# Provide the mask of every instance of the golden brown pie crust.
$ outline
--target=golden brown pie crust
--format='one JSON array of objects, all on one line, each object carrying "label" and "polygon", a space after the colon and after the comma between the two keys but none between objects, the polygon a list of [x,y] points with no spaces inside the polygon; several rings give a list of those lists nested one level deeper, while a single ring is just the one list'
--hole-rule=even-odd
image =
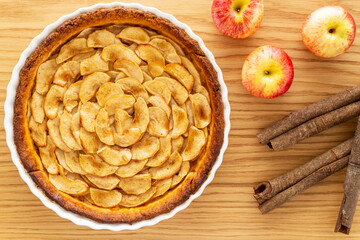
[{"label": "golden brown pie crust", "polygon": [[[121,7],[106,9],[100,9],[79,15],[65,22],[45,38],[28,58],[20,72],[14,107],[14,139],[21,162],[34,181],[44,192],[50,198],[67,210],[103,223],[130,223],[153,218],[161,214],[167,213],[184,202],[197,191],[206,179],[219,153],[223,143],[224,131],[224,119],[220,88],[216,72],[196,41],[189,37],[187,33],[167,20],[149,12]],[[49,58],[52,53],[67,41],[86,28],[93,26],[100,26],[110,24],[131,24],[143,26],[154,30],[163,35],[168,37],[180,45],[196,67],[200,73],[202,82],[210,94],[212,113],[212,120],[209,126],[209,137],[204,151],[183,182],[162,196],[154,199],[141,206],[130,208],[119,207],[111,208],[103,208],[88,204],[56,189],[50,182],[47,174],[43,167],[36,148],[30,135],[27,116],[28,106],[28,101],[31,96],[37,70],[40,64]]]}]

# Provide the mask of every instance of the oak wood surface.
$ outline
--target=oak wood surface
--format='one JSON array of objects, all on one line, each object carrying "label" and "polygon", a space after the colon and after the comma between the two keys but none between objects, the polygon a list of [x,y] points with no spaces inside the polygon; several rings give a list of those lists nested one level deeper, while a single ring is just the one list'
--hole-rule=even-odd
[{"label": "oak wood surface", "polygon": [[[170,219],[153,226],[134,231],[113,232],[105,230],[96,231],[85,227],[78,226],[67,220],[61,218],[44,206],[29,190],[27,186],[21,179],[11,159],[10,154],[5,142],[5,131],[1,123],[0,130],[0,239],[178,239],[360,239],[360,205],[355,217],[350,236],[332,233],[334,227],[343,193],[342,186],[345,175],[345,170],[330,177],[296,197],[278,209],[266,215],[261,215],[252,196],[252,187],[255,183],[275,177],[304,163],[323,152],[352,136],[356,121],[352,120],[308,139],[284,151],[274,152],[259,144],[255,134],[260,130],[291,112],[333,94],[360,83],[360,37],[358,33],[353,46],[344,54],[334,59],[320,59],[309,52],[302,43],[300,31],[302,23],[308,14],[322,6],[329,5],[340,5],[349,10],[357,22],[360,23],[360,0],[314,0],[310,1],[296,0],[287,1],[279,0],[265,0],[265,14],[260,29],[251,37],[245,40],[234,40],[221,35],[212,23],[210,0],[137,0],[143,5],[156,7],[162,11],[172,14],[179,20],[189,25],[195,33],[199,35],[215,56],[218,64],[221,68],[228,88],[231,107],[231,129],[228,149],[225,154],[223,163],[216,174],[214,181],[207,187],[202,196],[197,199],[185,210],[180,212]],[[6,97],[6,88],[11,76],[12,69],[17,62],[21,53],[35,36],[41,32],[43,28],[65,14],[70,13],[81,7],[89,6],[98,2],[87,0],[70,1],[20,0],[0,0],[0,122],[4,119],[3,105]],[[283,48],[293,60],[295,71],[294,83],[288,92],[283,96],[273,100],[264,100],[249,95],[241,85],[241,70],[244,59],[255,48],[263,45],[273,45]]]}]

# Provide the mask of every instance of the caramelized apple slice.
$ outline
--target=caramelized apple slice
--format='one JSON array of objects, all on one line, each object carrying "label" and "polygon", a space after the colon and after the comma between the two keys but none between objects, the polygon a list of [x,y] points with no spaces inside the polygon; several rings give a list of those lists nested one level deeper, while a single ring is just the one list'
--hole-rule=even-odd
[{"label": "caramelized apple slice", "polygon": [[92,51],[94,49],[87,46],[86,39],[84,38],[74,38],[67,43],[62,46],[60,50],[59,54],[56,59],[57,64],[59,64],[69,59],[78,54]]},{"label": "caramelized apple slice", "polygon": [[53,174],[58,174],[59,172],[59,166],[58,166],[56,158],[55,153],[56,146],[55,145],[49,136],[48,135],[46,141],[47,143],[45,147],[39,147],[39,152],[41,160],[44,166],[48,173]]},{"label": "caramelized apple slice", "polygon": [[145,132],[149,123],[149,110],[146,103],[144,99],[140,97],[136,102],[134,105],[135,114],[134,117],[131,128],[139,128],[143,134]]},{"label": "caramelized apple slice", "polygon": [[199,93],[194,94],[190,95],[189,96],[190,101],[191,99],[195,125],[197,128],[203,128],[209,125],[209,124],[211,120],[211,108],[205,96]]},{"label": "caramelized apple slice", "polygon": [[102,189],[108,190],[112,190],[118,185],[120,180],[115,174],[104,177],[101,177],[93,175],[86,175],[82,176],[84,177],[94,185],[99,188]]},{"label": "caramelized apple slice", "polygon": [[165,64],[165,60],[159,50],[151,45],[147,44],[140,44],[135,50],[135,52],[140,58],[148,63],[148,68],[151,75],[155,77],[159,76],[164,72]]},{"label": "caramelized apple slice", "polygon": [[199,93],[205,96],[208,102],[210,103],[210,96],[208,92],[205,87],[201,85],[197,85],[194,89],[196,93]]},{"label": "caramelized apple slice", "polygon": [[53,85],[50,89],[45,98],[44,107],[44,111],[46,115],[49,119],[53,119],[57,117],[58,115],[59,104],[63,99],[64,94],[66,90],[65,88],[55,85]]},{"label": "caramelized apple slice", "polygon": [[107,62],[100,58],[100,52],[97,52],[97,53],[88,58],[85,59],[81,61],[80,66],[80,71],[81,75],[88,75],[95,72],[101,72],[108,71],[109,67]]},{"label": "caramelized apple slice", "polygon": [[[65,157],[65,153],[61,150],[58,148],[56,148],[55,153],[57,160],[59,164],[59,166],[60,166],[66,170],[66,171],[71,172],[71,170],[66,163]],[[59,173],[62,174],[64,173]]]},{"label": "caramelized apple slice", "polygon": [[81,145],[80,134],[80,127],[81,129],[80,121],[80,117],[79,112],[76,112],[72,117],[70,129],[73,136],[76,141],[79,145]]},{"label": "caramelized apple slice", "polygon": [[166,114],[168,119],[171,113],[171,109],[165,101],[163,97],[157,96],[150,96],[148,100],[150,104],[151,104],[155,107],[158,107],[162,109]]},{"label": "caramelized apple slice", "polygon": [[84,150],[88,153],[96,153],[99,148],[100,143],[101,143],[96,133],[92,133],[87,131],[83,128],[80,128],[80,132],[79,136],[81,144]]},{"label": "caramelized apple slice", "polygon": [[63,154],[65,155],[65,161],[68,167],[70,168],[71,172],[76,173],[83,175],[85,175],[86,174],[82,168],[81,167],[79,161],[79,152],[77,151],[72,151],[68,153]]},{"label": "caramelized apple slice", "polygon": [[169,104],[171,97],[171,92],[167,85],[166,84],[162,82],[157,80],[152,80],[154,81],[148,81],[143,84],[146,89],[150,94],[163,97],[167,104]]},{"label": "caramelized apple slice", "polygon": [[91,102],[86,102],[85,104],[81,105],[79,109],[80,119],[81,126],[87,131],[90,132],[95,132],[95,123],[96,117],[100,109],[99,105],[97,103]]},{"label": "caramelized apple slice", "polygon": [[144,193],[151,188],[151,175],[149,174],[139,174],[129,178],[121,178],[119,183],[118,185],[122,190],[128,194],[133,194],[138,195]]},{"label": "caramelized apple slice", "polygon": [[121,44],[113,44],[104,48],[102,52],[101,57],[104,61],[109,61],[113,62],[118,59],[121,58],[129,59],[139,65],[141,62],[141,60],[133,51],[126,47]]},{"label": "caramelized apple slice", "polygon": [[72,115],[66,111],[61,115],[60,120],[60,134],[63,141],[67,146],[73,150],[81,150],[82,148],[76,141],[72,134],[71,129],[71,125]]},{"label": "caramelized apple slice", "polygon": [[180,105],[184,104],[188,97],[188,93],[186,89],[176,80],[171,78],[165,77],[159,77],[154,79],[154,80],[158,80],[166,84],[169,89],[171,92],[172,96],[178,105]]},{"label": "caramelized apple slice", "polygon": [[91,27],[87,28],[81,31],[77,36],[79,38],[88,38],[90,34],[94,32],[96,29],[95,27]]},{"label": "caramelized apple slice", "polygon": [[36,92],[40,94],[40,95],[44,95],[48,92],[50,87],[53,80],[53,77],[55,73],[58,68],[58,66],[54,58],[46,61],[40,65],[37,71],[35,89],[36,87]]},{"label": "caramelized apple slice", "polygon": [[139,160],[143,160],[149,158],[153,156],[159,151],[160,147],[160,142],[158,138],[154,137],[151,137],[143,139],[142,140],[132,146],[131,150],[132,154],[132,159]]},{"label": "caramelized apple slice", "polygon": [[33,115],[30,118],[29,123],[29,127],[31,135],[32,138],[38,147],[42,147],[46,146],[46,138],[47,134],[46,131],[46,127],[47,125],[45,119],[42,123],[38,123],[34,120]]},{"label": "caramelized apple slice", "polygon": [[103,161],[96,155],[80,154],[79,157],[79,162],[81,167],[86,173],[94,175],[101,177],[104,177],[112,174],[116,172],[117,168],[117,167],[110,165]]},{"label": "caramelized apple slice", "polygon": [[167,137],[160,138],[160,148],[156,155],[150,158],[149,159],[146,165],[146,166],[151,167],[157,167],[161,165],[167,161],[171,154],[172,148],[171,141],[171,137],[169,136],[165,136]]},{"label": "caramelized apple slice", "polygon": [[116,37],[140,44],[144,44],[149,42],[150,38],[148,34],[142,28],[138,27],[127,27],[123,29]]},{"label": "caramelized apple slice", "polygon": [[144,78],[144,82],[150,81],[153,80],[151,76],[150,78],[150,75],[144,71],[142,69],[142,73]]},{"label": "caramelized apple slice", "polygon": [[95,55],[97,51],[95,50],[88,52],[79,54],[74,56],[72,59],[72,61],[76,61],[80,63],[81,61],[90,57],[94,55],[94,53]]},{"label": "caramelized apple slice", "polygon": [[104,107],[109,114],[109,115],[113,115],[115,114],[115,110],[120,109],[127,109],[132,108],[135,102],[135,98],[133,96],[125,94],[121,94],[119,95],[115,95],[109,98],[106,102],[104,106]]},{"label": "caramelized apple slice", "polygon": [[121,109],[116,109],[115,112],[115,126],[116,132],[120,135],[121,135],[125,132],[124,131],[130,128],[133,120],[131,116],[125,111]]},{"label": "caramelized apple slice", "polygon": [[110,81],[110,76],[102,72],[95,72],[85,77],[83,82],[81,85],[79,93],[79,97],[82,103],[85,103],[95,96],[96,93],[100,86],[109,81]]},{"label": "caramelized apple slice", "polygon": [[125,130],[121,135],[117,133],[114,134],[114,140],[115,144],[121,147],[127,147],[132,145],[138,142],[142,136],[142,133],[140,129],[138,128],[132,128]]},{"label": "caramelized apple slice", "polygon": [[53,120],[49,119],[47,122],[47,126],[49,134],[52,140],[56,146],[65,152],[70,152],[71,150],[63,141],[61,137],[60,130],[60,120],[58,116],[57,118],[51,119]]},{"label": "caramelized apple slice", "polygon": [[30,106],[31,112],[35,122],[40,123],[38,124],[43,123],[44,117],[45,117],[44,106],[45,97],[36,92],[34,92],[31,98]]},{"label": "caramelized apple slice", "polygon": [[175,63],[171,63],[167,65],[166,66],[164,70],[173,77],[177,79],[187,90],[189,92],[192,90],[194,82],[194,78],[193,77],[189,72],[183,65]]},{"label": "caramelized apple slice", "polygon": [[107,82],[100,87],[97,92],[96,95],[97,100],[100,106],[104,106],[105,104],[108,100],[110,98],[113,96],[118,95],[122,95],[123,93],[123,91],[119,85],[112,82]]},{"label": "caramelized apple slice", "polygon": [[80,75],[80,66],[78,62],[76,61],[68,61],[59,67],[54,76],[54,78],[53,83],[62,87],[64,87],[71,83],[75,82]]},{"label": "caramelized apple slice", "polygon": [[149,44],[154,46],[155,47],[160,50],[160,51],[164,56],[166,61],[167,61],[170,63],[181,63],[181,60],[176,51],[176,50],[171,43],[163,39],[157,38],[153,38],[149,43]]},{"label": "caramelized apple slice", "polygon": [[189,100],[188,99],[185,103],[187,115],[188,115],[189,122],[190,126],[193,126],[194,124],[194,115],[193,111],[192,102]]},{"label": "caramelized apple slice", "polygon": [[152,168],[149,169],[149,173],[150,173],[153,179],[157,180],[166,179],[171,177],[177,173],[180,170],[182,162],[183,161],[181,155],[176,151],[171,154],[169,158],[165,163],[160,166]]},{"label": "caramelized apple slice", "polygon": [[180,137],[174,139],[173,137],[171,144],[172,144],[172,151],[176,151],[181,152],[184,142],[184,138],[182,136],[178,136]]},{"label": "caramelized apple slice", "polygon": [[83,195],[87,193],[89,189],[88,185],[84,182],[80,180],[72,180],[66,177],[61,175],[57,175],[49,174],[49,179],[52,184],[59,190],[65,193],[75,196],[79,196]]},{"label": "caramelized apple slice", "polygon": [[102,30],[97,30],[90,34],[87,39],[87,43],[88,47],[101,48],[103,48],[109,45],[122,43],[120,42],[121,41],[114,36],[116,35],[104,29]]},{"label": "caramelized apple slice", "polygon": [[200,155],[201,152],[204,146],[205,146],[206,140],[204,132],[200,130],[193,126],[191,126],[189,132],[189,134],[185,148],[182,154],[183,161],[189,161],[193,160]]},{"label": "caramelized apple slice", "polygon": [[97,153],[100,158],[106,162],[112,165],[117,166],[124,165],[128,163],[131,160],[132,156],[131,152],[128,148],[122,149],[115,146],[114,147],[106,146],[102,147],[104,148],[99,149]]},{"label": "caramelized apple slice", "polygon": [[151,41],[153,39],[163,39],[167,41],[172,44],[174,48],[175,48],[178,55],[181,56],[185,56],[185,54],[182,49],[179,45],[169,38],[162,35],[154,35],[151,37]]},{"label": "caramelized apple slice", "polygon": [[116,60],[113,67],[114,67],[114,69],[122,72],[126,74],[127,76],[137,80],[141,83],[142,83],[144,78],[141,68],[134,62],[128,59],[119,59],[117,60]]},{"label": "caramelized apple slice", "polygon": [[149,97],[147,92],[145,89],[138,80],[131,78],[124,78],[119,80],[115,82],[120,85],[122,89],[125,93],[133,95],[136,99],[140,98],[140,97],[147,101],[148,97]]},{"label": "caramelized apple slice", "polygon": [[138,206],[146,202],[155,194],[156,190],[156,188],[154,187],[152,187],[144,193],[139,195],[131,195],[123,194],[123,197],[119,205],[126,207],[133,207]]},{"label": "caramelized apple slice", "polygon": [[128,164],[124,165],[118,167],[118,170],[114,173],[118,176],[122,178],[126,178],[131,177],[135,175],[141,171],[145,166],[148,160],[146,159],[144,160],[131,160]]},{"label": "caramelized apple slice", "polygon": [[72,112],[73,109],[78,106],[79,97],[79,93],[81,85],[84,82],[81,80],[70,85],[68,89],[66,91],[64,95],[63,103],[65,108],[68,112]]},{"label": "caramelized apple slice", "polygon": [[189,122],[187,115],[184,109],[176,105],[173,105],[172,108],[173,129],[172,132],[172,138],[177,138],[186,132],[188,128]]},{"label": "caramelized apple slice", "polygon": [[114,145],[114,133],[109,123],[109,116],[107,112],[104,108],[101,108],[96,117],[95,124],[95,129],[96,133],[101,141],[106,144],[109,145]]},{"label": "caramelized apple slice", "polygon": [[153,198],[160,196],[167,192],[170,188],[172,183],[172,178],[167,178],[169,179],[165,179],[156,181],[154,185],[152,186],[156,187],[156,191],[154,195],[153,194]]},{"label": "caramelized apple slice", "polygon": [[187,58],[183,56],[181,56],[181,62],[183,66],[187,69],[194,78],[194,87],[201,86],[201,83],[200,76],[197,70],[191,61]]},{"label": "caramelized apple slice", "polygon": [[149,134],[153,136],[160,137],[164,137],[168,135],[169,131],[169,121],[165,111],[158,107],[149,107],[149,120],[150,118],[148,129]]},{"label": "caramelized apple slice", "polygon": [[188,161],[184,161],[182,164],[180,169],[178,173],[173,176],[172,179],[171,188],[175,187],[175,186],[183,180],[188,173],[190,169],[190,163]]},{"label": "caramelized apple slice", "polygon": [[114,207],[118,205],[121,201],[122,197],[122,194],[117,190],[112,190],[110,191],[97,189],[95,188],[90,188],[90,194],[91,198],[95,204],[101,207]]}]

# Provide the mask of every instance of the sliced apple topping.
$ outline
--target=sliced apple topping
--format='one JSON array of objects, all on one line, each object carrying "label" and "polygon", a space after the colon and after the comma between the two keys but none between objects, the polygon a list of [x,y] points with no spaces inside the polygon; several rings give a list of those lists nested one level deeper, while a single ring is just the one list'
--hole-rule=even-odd
[{"label": "sliced apple topping", "polygon": [[72,117],[70,129],[73,136],[76,141],[79,145],[81,145],[80,134],[80,127],[81,129],[80,121],[80,117],[79,112],[76,112]]},{"label": "sliced apple topping", "polygon": [[194,90],[195,90],[196,93],[199,93],[205,96],[208,102],[210,103],[210,96],[208,92],[204,86],[200,85],[199,85],[197,86],[196,86]]},{"label": "sliced apple topping", "polygon": [[140,58],[148,63],[148,68],[151,75],[155,77],[159,76],[164,72],[165,64],[165,60],[159,50],[151,45],[147,44],[141,44],[136,48],[135,52]]},{"label": "sliced apple topping", "polygon": [[100,107],[97,103],[91,102],[86,102],[85,104],[81,105],[79,109],[80,119],[81,126],[87,131],[90,132],[95,132],[95,123],[96,117],[100,109]]},{"label": "sliced apple topping", "polygon": [[105,73],[101,72],[95,72],[85,77],[83,83],[82,83],[80,88],[79,97],[82,103],[85,103],[95,96],[96,93],[100,86],[107,82],[111,80],[110,76]]},{"label": "sliced apple topping", "polygon": [[141,62],[141,60],[133,51],[126,47],[121,44],[113,44],[104,48],[102,52],[101,57],[104,61],[108,61],[113,62],[118,59],[121,58],[129,59],[139,65]]},{"label": "sliced apple topping", "polygon": [[128,164],[119,166],[116,172],[114,173],[118,176],[122,178],[126,178],[134,176],[142,170],[145,166],[148,160],[146,159],[144,160],[131,160]]},{"label": "sliced apple topping", "polygon": [[112,190],[118,186],[120,180],[115,174],[104,177],[101,177],[93,175],[84,175],[85,178],[98,188],[108,190]]},{"label": "sliced apple topping", "polygon": [[92,51],[94,49],[92,48],[87,46],[87,40],[84,38],[74,38],[67,43],[62,46],[60,50],[59,54],[56,59],[57,64],[59,64],[69,59],[78,54]]},{"label": "sliced apple topping", "polygon": [[122,25],[109,25],[111,26],[106,26],[105,28],[106,30],[111,32],[116,35],[120,33],[125,27]]},{"label": "sliced apple topping", "polygon": [[62,87],[64,87],[71,84],[71,83],[75,82],[80,75],[80,66],[78,62],[76,61],[70,61],[66,62],[59,67],[54,76],[53,83]]},{"label": "sliced apple topping", "polygon": [[189,99],[191,100],[192,104],[192,110],[193,110],[195,126],[198,128],[203,128],[207,126],[208,126],[211,121],[211,108],[205,96],[199,93],[189,95]]},{"label": "sliced apple topping", "polygon": [[87,43],[88,47],[101,48],[103,48],[109,45],[122,43],[120,41],[120,40],[115,37],[115,34],[104,29],[102,30],[97,30],[90,34],[87,39]]},{"label": "sliced apple topping", "polygon": [[172,147],[172,151],[176,151],[181,152],[182,149],[184,144],[184,138],[182,136],[178,136],[180,137],[174,139],[174,137],[171,142]]},{"label": "sliced apple topping", "polygon": [[188,98],[188,93],[186,89],[176,80],[171,78],[165,77],[159,77],[154,79],[162,82],[165,83],[171,92],[172,96],[178,105],[181,105],[185,103],[185,102]]},{"label": "sliced apple topping", "polygon": [[80,132],[79,136],[81,144],[84,150],[88,153],[96,153],[98,150],[101,142],[96,134],[96,133],[89,132],[84,129],[85,128],[80,128]]},{"label": "sliced apple topping", "polygon": [[138,206],[146,202],[155,194],[156,190],[156,188],[154,187],[152,187],[144,193],[139,195],[131,195],[123,194],[123,196],[121,202],[118,204],[125,207],[133,207]]},{"label": "sliced apple topping", "polygon": [[81,167],[79,161],[79,152],[77,151],[72,151],[64,154],[65,158],[65,160],[66,164],[71,171],[71,172],[81,174],[83,175],[86,174],[82,168]]},{"label": "sliced apple topping", "polygon": [[145,82],[153,80],[151,76],[149,74],[142,70],[142,72],[144,79],[143,81]]},{"label": "sliced apple topping", "polygon": [[59,104],[61,100],[62,102],[66,89],[64,88],[56,85],[52,85],[45,98],[44,105],[44,111],[46,115],[49,119],[53,119],[57,117],[58,116]]},{"label": "sliced apple topping", "polygon": [[133,194],[138,195],[144,193],[151,188],[151,175],[149,174],[139,174],[129,178],[121,178],[118,185],[122,190],[128,194]]},{"label": "sliced apple topping", "polygon": [[149,134],[153,136],[160,137],[164,137],[168,135],[169,131],[169,120],[166,113],[161,108],[157,107],[149,107],[149,120],[150,118],[148,129]]},{"label": "sliced apple topping", "polygon": [[80,63],[81,61],[90,57],[94,55],[94,53],[95,55],[97,51],[95,50],[88,52],[79,54],[73,57],[72,60],[72,61],[76,61]]},{"label": "sliced apple topping", "polygon": [[132,154],[130,150],[126,148],[122,149],[115,146],[112,147],[108,146],[104,146],[103,148],[99,149],[97,153],[100,158],[106,162],[112,165],[117,166],[124,165],[128,163],[131,159],[132,158]]},{"label": "sliced apple topping", "polygon": [[88,38],[90,34],[94,32],[96,29],[95,27],[91,27],[87,28],[81,31],[77,36],[79,38]]},{"label": "sliced apple topping", "polygon": [[47,143],[45,147],[39,147],[39,152],[43,165],[49,174],[58,174],[59,172],[59,167],[57,163],[57,161],[54,150],[55,152],[56,147],[52,140],[48,135],[46,141]]},{"label": "sliced apple topping", "polygon": [[39,147],[43,147],[47,145],[46,138],[47,135],[46,131],[46,127],[47,125],[45,120],[44,119],[42,123],[38,123],[34,120],[33,116],[31,116],[29,122],[29,127],[31,135],[31,136],[34,141]]},{"label": "sliced apple topping", "polygon": [[80,196],[85,194],[89,191],[89,186],[84,182],[80,180],[72,180],[66,177],[61,175],[57,175],[49,174],[49,179],[50,181],[56,188],[65,193],[76,196]]},{"label": "sliced apple topping", "polygon": [[77,142],[73,136],[71,130],[71,125],[72,115],[66,111],[61,115],[60,120],[60,124],[59,128],[61,137],[63,141],[70,149],[75,150],[81,150],[82,148]]},{"label": "sliced apple topping", "polygon": [[109,124],[109,116],[107,112],[104,108],[101,108],[96,117],[95,124],[95,129],[96,133],[101,141],[106,144],[109,145],[114,145],[114,133],[112,129]]},{"label": "sliced apple topping", "polygon": [[193,111],[192,102],[189,100],[188,99],[185,103],[186,110],[188,117],[190,126],[193,126],[194,124],[194,115]]},{"label": "sliced apple topping", "polygon": [[71,170],[67,164],[65,158],[65,154],[61,149],[57,148],[56,147],[55,153],[57,160],[60,166],[66,170],[66,171],[71,172]]},{"label": "sliced apple topping", "polygon": [[123,94],[123,91],[119,85],[112,82],[106,82],[108,83],[104,83],[98,90],[96,94],[96,98],[100,106],[104,106],[107,100],[113,96]]},{"label": "sliced apple topping", "polygon": [[114,115],[116,110],[119,109],[128,109],[132,108],[135,102],[135,98],[133,96],[125,94],[121,94],[119,95],[115,95],[109,98],[106,102],[104,106],[109,115]]},{"label": "sliced apple topping", "polygon": [[206,140],[204,132],[200,130],[193,126],[191,126],[189,132],[189,134],[185,148],[182,154],[182,157],[184,161],[189,161],[193,160],[199,156],[205,145]]},{"label": "sliced apple topping", "polygon": [[187,115],[184,109],[176,105],[173,105],[172,108],[173,129],[172,132],[172,138],[177,138],[186,132],[188,128],[189,122]]},{"label": "sliced apple topping", "polygon": [[181,62],[184,67],[188,70],[193,77],[194,79],[194,87],[201,86],[201,81],[199,73],[191,61],[187,58],[183,56],[181,56]]},{"label": "sliced apple topping", "polygon": [[64,95],[63,103],[65,108],[68,112],[71,112],[74,108],[78,106],[79,97],[79,93],[81,85],[84,82],[81,80],[70,85],[68,89],[66,91]]},{"label": "sliced apple topping", "polygon": [[42,95],[44,95],[48,92],[50,87],[53,80],[53,77],[55,73],[58,68],[58,64],[56,63],[55,59],[51,59],[46,61],[40,65],[37,71],[36,80],[36,84],[35,89],[36,87],[36,92]]},{"label": "sliced apple topping", "polygon": [[131,128],[126,130],[121,134],[115,133],[114,136],[114,140],[115,144],[121,147],[128,147],[136,143],[141,139],[142,135],[141,129],[137,128]]},{"label": "sliced apple topping", "polygon": [[162,109],[166,114],[169,119],[171,113],[171,109],[164,99],[163,97],[159,96],[150,96],[148,100],[150,104],[154,106],[154,107],[158,107]]},{"label": "sliced apple topping", "polygon": [[165,136],[167,137],[160,138],[160,148],[156,155],[150,158],[149,159],[146,165],[146,166],[151,167],[157,167],[161,165],[167,161],[171,154],[172,149],[171,142],[171,137],[169,136]]},{"label": "sliced apple topping", "polygon": [[167,65],[166,66],[164,70],[173,77],[177,79],[187,90],[189,92],[192,90],[194,82],[194,78],[193,77],[189,72],[183,65],[175,63],[171,63]]},{"label": "sliced apple topping", "polygon": [[183,161],[183,162],[180,169],[178,173],[173,176],[172,179],[171,188],[175,187],[175,186],[183,180],[188,173],[190,169],[190,163],[187,161]]},{"label": "sliced apple topping", "polygon": [[79,160],[81,168],[88,174],[97,175],[95,176],[104,177],[110,175],[116,172],[117,168],[117,167],[110,165],[105,162],[101,160],[101,158],[96,155],[80,154],[79,156]]},{"label": "sliced apple topping", "polygon": [[95,188],[90,188],[90,194],[91,198],[95,204],[101,207],[114,207],[118,205],[121,201],[122,197],[122,194],[117,190],[112,190],[110,191],[106,190],[102,190]]},{"label": "sliced apple topping", "polygon": [[135,103],[134,105],[135,115],[132,124],[132,128],[139,128],[143,134],[145,132],[148,126],[150,118],[149,117],[149,110],[147,105],[144,99],[140,97]]},{"label": "sliced apple topping", "polygon": [[56,146],[65,152],[70,152],[71,150],[64,142],[62,139],[60,132],[60,120],[58,116],[57,118],[51,119],[53,120],[49,119],[47,122],[47,126],[49,134],[52,140]]},{"label": "sliced apple topping", "polygon": [[159,151],[160,147],[160,142],[158,138],[154,137],[149,137],[144,139],[133,145],[131,149],[132,155],[132,159],[139,160],[143,160],[149,158],[153,156]]},{"label": "sliced apple topping", "polygon": [[155,47],[160,50],[160,51],[164,56],[166,61],[170,63],[181,63],[181,60],[176,51],[176,50],[172,44],[164,39],[158,38],[153,38],[149,43],[149,44],[154,46]]},{"label": "sliced apple topping", "polygon": [[97,53],[88,58],[85,59],[81,61],[80,66],[80,71],[81,75],[88,75],[95,72],[101,72],[108,71],[109,67],[107,62],[102,59],[101,60],[100,54],[98,51]]},{"label": "sliced apple topping", "polygon": [[158,80],[154,80],[152,81],[148,81],[143,84],[145,88],[150,94],[163,97],[167,104],[169,104],[171,97],[171,92],[167,85],[167,84],[164,83]]},{"label": "sliced apple topping", "polygon": [[45,99],[44,96],[43,96],[36,92],[34,92],[31,98],[30,104],[31,114],[35,122],[40,123],[42,123],[44,120],[45,115],[44,108],[44,103]]},{"label": "sliced apple topping", "polygon": [[113,68],[126,74],[127,76],[137,80],[141,83],[142,83],[144,78],[141,68],[134,62],[128,59],[119,59],[115,61]]},{"label": "sliced apple topping", "polygon": [[149,173],[150,173],[153,179],[158,180],[166,179],[171,177],[179,171],[181,167],[183,160],[180,154],[176,151],[171,154],[169,158],[165,163],[160,166],[152,168],[149,169]]},{"label": "sliced apple topping", "polygon": [[138,80],[131,78],[124,78],[119,80],[115,82],[120,85],[122,89],[125,93],[133,95],[136,99],[141,98],[143,98],[146,102],[148,98],[149,97],[147,92],[143,86]]},{"label": "sliced apple topping", "polygon": [[115,124],[116,132],[120,135],[121,135],[125,132],[124,131],[130,128],[132,123],[133,119],[127,112],[119,108],[115,110]]},{"label": "sliced apple topping", "polygon": [[157,180],[154,185],[154,186],[156,189],[156,191],[154,195],[153,194],[153,198],[160,196],[167,192],[170,188],[172,183],[172,178],[167,178],[169,179]]},{"label": "sliced apple topping", "polygon": [[171,39],[162,35],[153,35],[155,36],[151,36],[151,40],[154,39],[163,39],[167,41],[172,44],[172,45],[175,49],[178,55],[181,56],[185,56],[185,54],[180,46]]},{"label": "sliced apple topping", "polygon": [[127,27],[123,29],[116,37],[129,41],[134,42],[138,44],[144,44],[149,42],[150,38],[146,31],[139,27]]}]

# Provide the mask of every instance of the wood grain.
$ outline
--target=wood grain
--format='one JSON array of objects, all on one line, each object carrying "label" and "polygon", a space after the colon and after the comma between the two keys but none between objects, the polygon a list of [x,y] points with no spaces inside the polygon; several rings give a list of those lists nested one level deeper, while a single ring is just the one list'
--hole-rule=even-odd
[{"label": "wood grain", "polygon": [[[210,0],[169,0],[137,0],[141,4],[155,7],[174,16],[191,27],[193,31],[203,39],[207,47],[214,53],[216,60],[223,72],[225,81],[229,89],[229,97],[231,105],[231,129],[229,146],[222,165],[218,171],[214,180],[206,189],[202,196],[195,200],[189,207],[172,218],[151,227],[145,227],[136,231],[113,232],[104,230],[98,231],[78,226],[67,220],[61,218],[45,207],[29,190],[27,186],[21,179],[12,161],[6,144],[4,126],[0,126],[0,221],[0,239],[191,239],[337,239],[360,239],[360,214],[356,214],[350,236],[332,233],[334,228],[343,191],[342,186],[345,175],[344,171],[332,176],[298,196],[270,214],[261,215],[252,196],[252,187],[255,183],[275,177],[302,164],[353,135],[356,121],[352,120],[326,131],[284,151],[279,152],[271,151],[258,143],[255,134],[265,127],[289,113],[306,105],[360,83],[360,37],[358,33],[353,46],[344,54],[334,59],[321,59],[311,54],[303,45],[300,34],[302,22],[310,12],[324,5],[341,5],[350,11],[357,22],[360,22],[360,2],[356,0],[315,0],[311,1],[295,0],[265,0],[265,15],[260,28],[253,36],[245,40],[236,40],[222,36],[212,24]],[[11,76],[11,72],[21,53],[35,36],[39,34],[45,26],[55,21],[64,14],[70,13],[79,8],[97,3],[89,0],[70,1],[20,0],[0,0],[0,122],[4,119],[3,105],[6,95],[6,88]],[[273,100],[264,100],[250,96],[241,85],[241,69],[244,59],[252,50],[261,45],[273,45],[283,48],[293,60],[295,71],[294,83],[286,95]]]}]

